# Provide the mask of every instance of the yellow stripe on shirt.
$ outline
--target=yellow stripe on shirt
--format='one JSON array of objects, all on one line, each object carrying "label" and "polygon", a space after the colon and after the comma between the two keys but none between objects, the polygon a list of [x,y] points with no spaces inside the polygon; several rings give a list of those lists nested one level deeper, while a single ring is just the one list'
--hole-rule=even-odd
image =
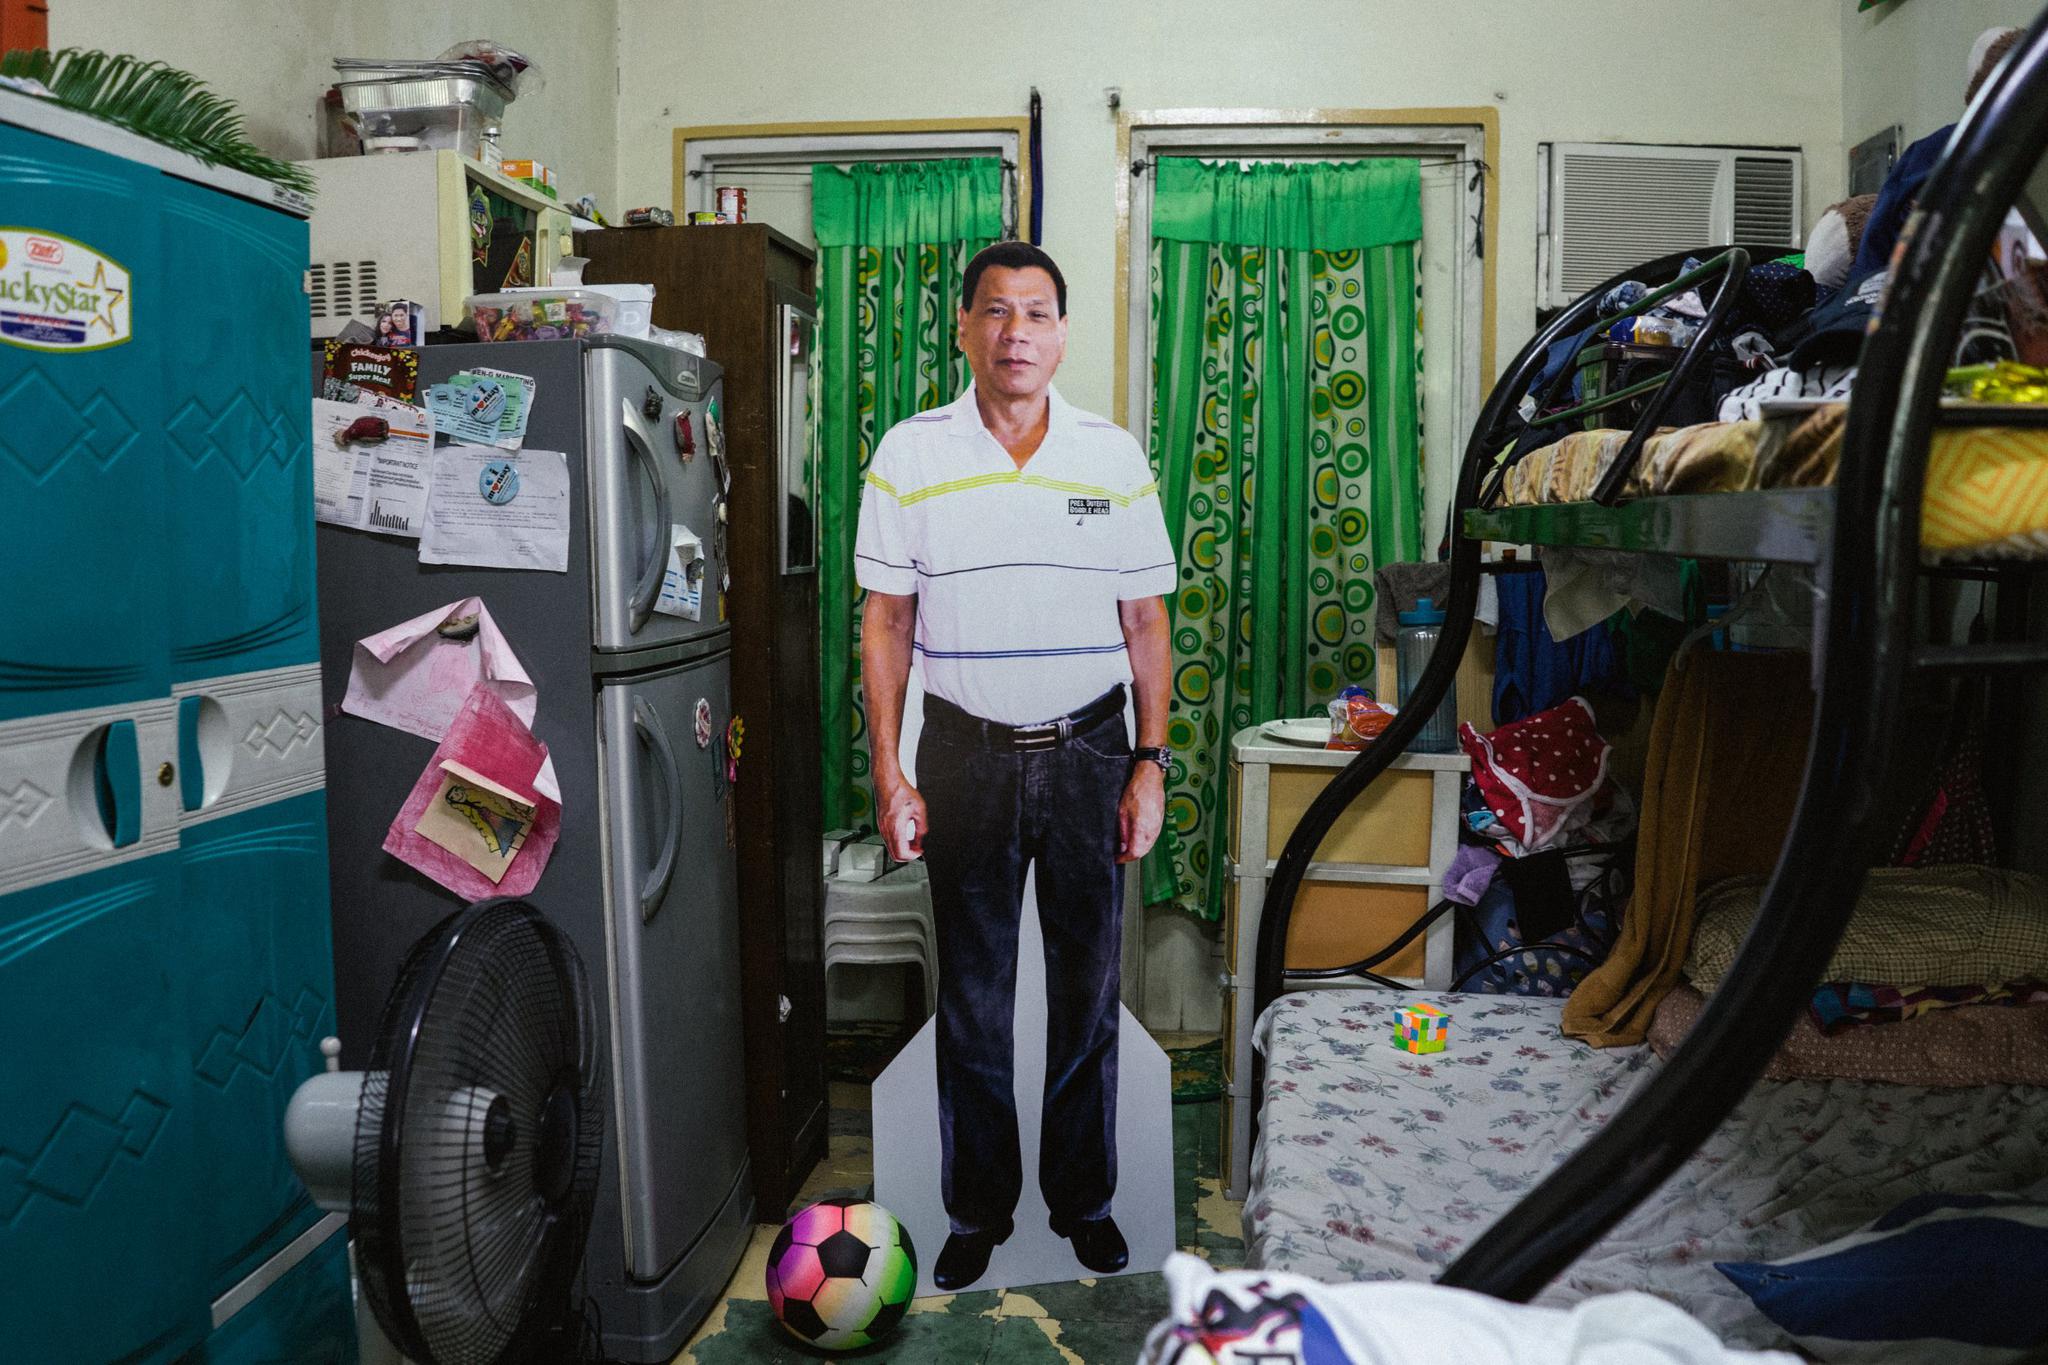
[{"label": "yellow stripe on shirt", "polygon": [[901,505],[906,506],[948,494],[986,487],[1019,482],[1020,477],[1015,471],[999,472],[936,483],[900,495],[898,500]]},{"label": "yellow stripe on shirt", "polygon": [[1128,494],[1121,494],[1101,486],[1053,479],[1017,471],[1005,471],[940,482],[901,494],[869,473],[869,482],[896,497],[900,505],[907,506],[949,494],[1002,485],[1021,485],[1106,499],[1124,507],[1144,497],[1157,494],[1157,482],[1150,483]]}]

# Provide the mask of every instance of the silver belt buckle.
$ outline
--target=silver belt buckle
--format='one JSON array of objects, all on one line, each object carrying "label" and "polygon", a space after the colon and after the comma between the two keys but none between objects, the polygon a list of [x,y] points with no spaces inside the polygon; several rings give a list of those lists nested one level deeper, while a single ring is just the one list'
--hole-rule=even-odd
[{"label": "silver belt buckle", "polygon": [[1014,727],[1012,732],[1016,748],[1022,751],[1037,751],[1054,749],[1062,742],[1065,721],[1026,727]]}]

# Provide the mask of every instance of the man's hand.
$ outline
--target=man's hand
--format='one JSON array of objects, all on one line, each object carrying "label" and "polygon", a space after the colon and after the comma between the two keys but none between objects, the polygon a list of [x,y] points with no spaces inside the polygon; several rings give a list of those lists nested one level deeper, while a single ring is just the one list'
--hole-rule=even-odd
[{"label": "man's hand", "polygon": [[898,781],[888,792],[878,794],[882,799],[881,831],[888,855],[897,862],[912,862],[922,855],[922,840],[929,827],[926,806],[921,794],[907,782]]},{"label": "man's hand", "polygon": [[906,781],[898,760],[900,729],[910,667],[918,598],[869,591],[864,609],[861,648],[863,690],[867,704],[873,779],[879,814],[879,827],[888,855],[900,862],[918,858],[928,821],[925,804],[919,792]]},{"label": "man's hand", "polygon": [[[1133,675],[1137,746],[1159,747],[1165,745],[1171,683],[1171,654],[1168,613],[1162,597],[1130,599],[1119,603],[1119,616]],[[1133,862],[1145,856],[1154,846],[1164,822],[1164,773],[1155,762],[1135,762],[1119,807],[1119,862]]]},{"label": "man's hand", "polygon": [[1119,863],[1129,863],[1142,859],[1153,847],[1162,828],[1164,809],[1164,774],[1155,763],[1142,761],[1135,764],[1119,804]]}]

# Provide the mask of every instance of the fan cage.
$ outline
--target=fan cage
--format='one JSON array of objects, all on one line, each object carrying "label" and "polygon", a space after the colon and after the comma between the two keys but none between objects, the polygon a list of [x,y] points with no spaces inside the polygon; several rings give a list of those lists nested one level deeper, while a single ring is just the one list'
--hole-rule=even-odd
[{"label": "fan cage", "polygon": [[507,1365],[531,1359],[572,1318],[572,1285],[586,1242],[598,1177],[603,1127],[601,1077],[592,1004],[580,959],[568,938],[526,901],[499,897],[448,916],[414,946],[386,1003],[363,1087],[354,1145],[352,1215],[363,1291],[392,1343],[420,1365]]}]

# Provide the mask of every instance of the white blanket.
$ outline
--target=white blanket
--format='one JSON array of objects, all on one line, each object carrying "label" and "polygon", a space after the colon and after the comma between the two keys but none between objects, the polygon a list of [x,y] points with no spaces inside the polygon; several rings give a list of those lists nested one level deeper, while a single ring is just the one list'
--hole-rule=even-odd
[{"label": "white blanket", "polygon": [[[1659,1064],[1648,1047],[1596,1050],[1560,1035],[1561,999],[1334,990],[1289,994],[1269,1010],[1256,1035],[1268,1058],[1268,1078],[1245,1218],[1249,1264],[1301,1273],[1320,1281],[1429,1280],[1622,1106]],[[1940,1090],[1847,1081],[1761,1082],[1686,1165],[1539,1296],[1537,1303],[1564,1307],[1595,1295],[1642,1289],[1680,1306],[1733,1345],[1781,1346],[1785,1338],[1716,1270],[1713,1261],[1774,1260],[1840,1236],[1915,1194],[2011,1191],[2048,1177],[2048,1090],[2022,1086]],[[1392,1009],[1420,999],[1451,1015],[1448,1048],[1440,1054],[1413,1056],[1392,1045]]]},{"label": "white blanket", "polygon": [[1164,1267],[1172,1302],[1171,1316],[1150,1333],[1140,1365],[1519,1365],[1721,1365],[1722,1361],[1798,1365],[1793,1354],[1730,1350],[1680,1309],[1642,1293],[1623,1293],[1588,1298],[1569,1310],[1513,1304],[1468,1291],[1421,1284],[1361,1284],[1329,1286],[1285,1272],[1217,1272],[1193,1256],[1176,1253]]}]

